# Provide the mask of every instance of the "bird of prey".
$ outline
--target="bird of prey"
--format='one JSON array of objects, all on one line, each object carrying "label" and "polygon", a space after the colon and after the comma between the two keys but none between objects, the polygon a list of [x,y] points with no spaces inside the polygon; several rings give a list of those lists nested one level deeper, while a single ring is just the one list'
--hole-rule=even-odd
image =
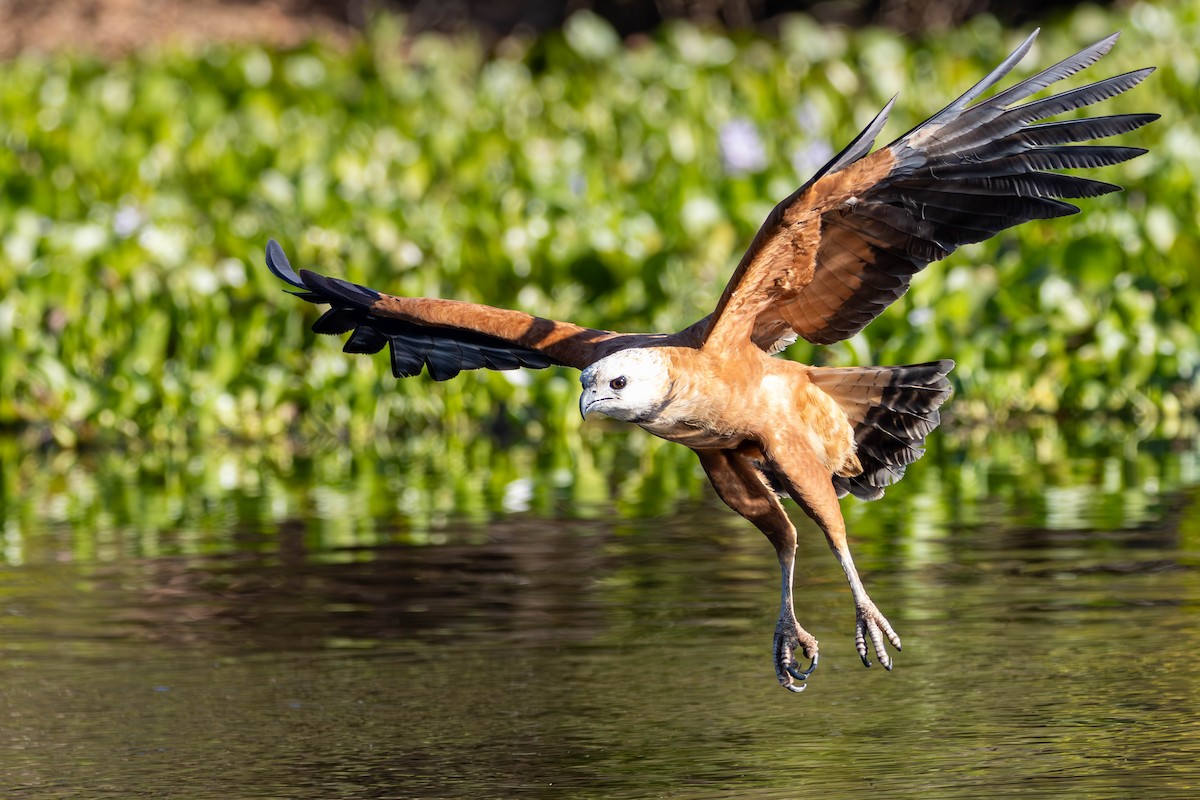
[{"label": "bird of prey", "polygon": [[1154,69],[1140,69],[1019,105],[1031,95],[1093,64],[1115,45],[1116,33],[1025,80],[976,103],[1027,54],[1037,30],[996,68],[957,99],[883,149],[871,150],[892,106],[891,101],[850,144],[767,216],[710,315],[674,334],[635,334],[592,329],[514,311],[454,300],[395,296],[290,266],[277,241],[267,244],[266,265],[305,301],[332,306],[312,327],[317,334],[349,334],[345,352],[375,353],[388,346],[396,378],[428,373],[435,380],[449,380],[462,370],[569,367],[581,370],[580,411],[636,424],[656,436],[692,448],[721,500],[760,529],[775,547],[782,576],[781,603],[773,641],[774,670],[782,687],[801,692],[818,663],[818,641],[798,623],[793,606],[793,568],[797,533],[780,499],[789,496],[819,525],[849,582],[856,615],[856,648],[866,667],[874,656],[891,670],[887,642],[900,651],[901,638],[868,595],[851,557],[839,497],[879,498],[923,452],[924,439],[940,422],[939,407],[950,395],[950,359],[906,366],[820,368],[773,357],[798,338],[823,345],[852,337],[906,291],[914,274],[966,243],[978,242],[1019,223],[1078,213],[1068,199],[1099,196],[1121,187],[1058,172],[1116,164],[1146,152],[1142,148],[1079,144],[1133,131],[1158,117],[1151,113],[1042,121],[1127,92]]}]

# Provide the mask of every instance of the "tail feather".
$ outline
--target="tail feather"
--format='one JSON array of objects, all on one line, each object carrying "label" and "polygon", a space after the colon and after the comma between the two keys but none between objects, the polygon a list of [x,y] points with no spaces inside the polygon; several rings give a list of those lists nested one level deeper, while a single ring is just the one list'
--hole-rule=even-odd
[{"label": "tail feather", "polygon": [[946,376],[955,363],[947,359],[922,364],[894,367],[830,368],[814,369],[811,378],[813,383],[834,398],[846,413],[854,428],[856,454],[863,471],[853,476],[834,475],[832,479],[839,495],[851,494],[863,500],[873,500],[882,496],[885,488],[901,479],[907,466],[923,455],[925,438],[940,424],[939,408],[952,392]]}]

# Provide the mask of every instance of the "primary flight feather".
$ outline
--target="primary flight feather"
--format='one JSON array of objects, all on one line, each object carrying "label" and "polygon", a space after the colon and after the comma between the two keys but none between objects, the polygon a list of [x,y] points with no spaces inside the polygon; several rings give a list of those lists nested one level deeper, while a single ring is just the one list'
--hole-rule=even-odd
[{"label": "primary flight feather", "polygon": [[441,299],[398,297],[290,266],[278,242],[267,244],[266,265],[304,300],[331,307],[312,327],[319,334],[350,334],[345,351],[373,354],[388,346],[396,378],[427,373],[437,381],[452,378],[462,370],[569,367],[581,370],[580,410],[633,423],[658,436],[693,448],[720,499],[764,532],[776,549],[784,580],[772,651],[777,678],[783,687],[801,692],[818,662],[818,642],[797,621],[791,594],[796,532],[779,499],[788,495],[818,524],[847,576],[856,609],[856,649],[867,667],[871,651],[890,670],[886,642],[900,650],[900,638],[864,589],[849,551],[838,497],[879,498],[923,452],[925,437],[940,423],[939,408],[950,394],[950,359],[900,367],[819,368],[770,357],[799,338],[822,345],[852,337],[906,291],[914,274],[966,243],[981,241],[1022,222],[1078,213],[1069,200],[1118,191],[1119,186],[1052,171],[1107,166],[1143,154],[1143,148],[1079,144],[1133,131],[1157,118],[1153,113],[1041,122],[1132,89],[1154,69],[1141,69],[1017,106],[1035,93],[1096,63],[1117,41],[1116,33],[1021,82],[980,101],[1030,50],[1036,31],[990,74],[946,107],[884,148],[871,150],[893,104],[889,103],[847,147],[770,213],[741,260],[711,315],[674,334],[632,334],[592,329],[489,306]]}]

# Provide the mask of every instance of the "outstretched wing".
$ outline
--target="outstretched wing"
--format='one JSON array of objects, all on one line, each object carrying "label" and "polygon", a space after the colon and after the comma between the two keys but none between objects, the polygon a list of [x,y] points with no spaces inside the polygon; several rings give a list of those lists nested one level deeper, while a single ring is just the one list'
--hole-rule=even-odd
[{"label": "outstretched wing", "polygon": [[1120,34],[1115,34],[984,101],[969,105],[1006,75],[1029,50],[1037,30],[999,66],[957,100],[885,148],[868,155],[892,105],[888,104],[858,137],[797,192],[776,206],[763,224],[727,286],[705,332],[705,347],[735,348],[750,340],[767,351],[777,351],[799,336],[813,343],[831,343],[852,337],[907,291],[912,275],[966,243],[977,242],[1025,221],[1071,215],[1080,209],[1060,199],[1092,197],[1121,189],[1111,184],[1047,171],[1112,165],[1143,154],[1144,148],[1072,144],[1130,132],[1158,118],[1158,114],[1131,114],[1035,124],[1042,120],[1110,98],[1137,86],[1154,68],[1142,69],[1021,105],[1012,105],[1092,64],[1110,50]]},{"label": "outstretched wing", "polygon": [[307,301],[332,307],[312,325],[314,332],[333,335],[350,333],[344,352],[374,354],[389,345],[393,374],[398,378],[419,375],[424,367],[435,380],[448,380],[463,370],[482,368],[508,370],[522,367],[539,369],[554,365],[582,368],[619,348],[626,335],[596,330],[484,305],[428,298],[408,298],[386,295],[359,285],[302,270],[297,275],[277,242],[271,239],[266,250],[266,264],[273,274],[300,291],[293,293]]}]

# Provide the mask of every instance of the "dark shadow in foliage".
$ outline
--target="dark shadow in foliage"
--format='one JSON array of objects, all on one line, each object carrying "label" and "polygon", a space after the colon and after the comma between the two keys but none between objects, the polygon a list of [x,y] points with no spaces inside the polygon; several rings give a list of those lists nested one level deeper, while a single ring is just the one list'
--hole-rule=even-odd
[{"label": "dark shadow in foliage", "polygon": [[[532,0],[322,0],[297,0],[296,5],[306,6],[355,25],[362,25],[375,8],[406,13],[414,30],[454,31],[472,27],[489,37],[500,37],[515,33],[535,33],[560,28],[569,14],[586,8],[607,20],[622,36],[649,33],[668,20],[686,19],[703,24],[718,24],[732,29],[769,28],[774,20],[784,14],[803,12],[826,24],[841,24],[853,26],[882,25],[904,33],[952,28],[983,12],[994,16],[1007,26],[1022,26],[1080,4],[1077,0],[1016,0],[1002,3],[985,0],[736,0]],[[1100,1],[1094,5],[1109,6],[1111,2]]]}]

